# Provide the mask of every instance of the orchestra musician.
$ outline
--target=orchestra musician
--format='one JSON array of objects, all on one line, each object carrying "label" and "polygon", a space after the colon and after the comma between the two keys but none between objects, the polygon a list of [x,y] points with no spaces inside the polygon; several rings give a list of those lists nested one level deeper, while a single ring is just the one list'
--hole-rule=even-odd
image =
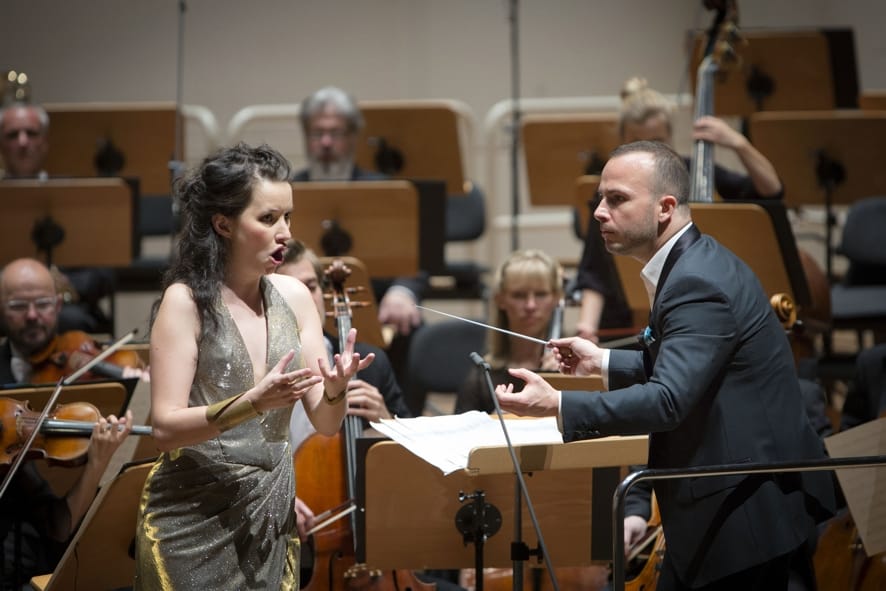
[{"label": "orchestra musician", "polygon": [[[387,179],[385,175],[360,168],[355,162],[356,141],[365,121],[354,97],[339,87],[328,86],[319,89],[308,96],[301,102],[300,117],[308,163],[306,168],[295,173],[291,179],[295,182],[318,181],[362,181]],[[404,376],[407,352],[413,331],[422,323],[421,314],[414,304],[419,304],[428,288],[428,276],[421,271],[418,275],[389,278],[372,277],[372,283],[378,304],[378,316],[380,324],[392,326],[396,331],[387,349],[388,355],[398,376],[402,380]]]},{"label": "orchestra musician", "polygon": [[[3,307],[2,327],[7,339],[0,345],[0,385],[38,383],[41,365],[45,364],[43,352],[52,347],[58,334],[59,314],[63,303],[57,292],[55,279],[48,268],[41,262],[31,258],[21,258],[8,263],[0,274],[0,301]],[[134,366],[121,367],[122,377],[149,380],[149,370]]]},{"label": "orchestra musician", "polygon": [[[29,179],[45,180],[50,177],[45,167],[50,145],[49,137],[50,123],[49,115],[41,105],[20,100],[0,108],[0,154],[3,164],[0,179]],[[65,300],[59,318],[60,331],[81,330],[92,333],[101,332],[112,324],[99,305],[99,301],[111,291],[114,282],[109,270],[91,268],[65,269],[64,274],[53,269],[59,276],[59,282],[64,285]]]},{"label": "orchestra musician", "polygon": [[[576,281],[576,288],[581,289],[581,307],[576,327],[577,335],[597,341],[598,329],[631,326],[633,321],[611,258],[600,238],[598,222],[590,215]],[[747,175],[714,165],[714,185],[717,192],[723,199],[780,199],[783,195],[783,186],[774,168],[767,158],[754,147],[745,136],[732,128],[724,120],[711,116],[703,116],[693,123],[693,139],[705,140],[734,152],[746,169]],[[641,140],[660,141],[672,145],[674,104],[660,93],[648,87],[645,79],[634,77],[626,82],[621,93],[622,103],[619,120],[620,138],[623,144]],[[689,157],[683,157],[688,169]]]},{"label": "orchestra musician", "polygon": [[[661,142],[638,142],[618,147],[603,169],[599,189],[601,200],[594,213],[609,252],[641,260],[652,312],[643,351],[604,350],[580,336],[551,341],[562,372],[577,375],[601,374],[608,392],[559,392],[535,373],[518,367],[509,371],[527,384],[521,391],[502,385],[495,390],[503,409],[519,415],[557,416],[565,441],[617,434],[650,434],[649,467],[674,468],[742,462],[767,462],[822,458],[825,452],[804,411],[791,350],[758,280],[747,265],[693,225],[688,204],[689,176],[684,160],[670,148]],[[833,486],[829,474],[726,476],[659,481],[654,484],[667,546],[657,589],[786,589],[792,561],[797,559],[812,567],[805,545],[819,521],[834,511]]]}]

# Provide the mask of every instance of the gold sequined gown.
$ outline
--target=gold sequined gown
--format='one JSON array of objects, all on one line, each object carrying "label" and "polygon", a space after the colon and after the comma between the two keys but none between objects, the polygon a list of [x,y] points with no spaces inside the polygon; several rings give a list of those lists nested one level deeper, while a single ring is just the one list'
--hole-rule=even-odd
[{"label": "gold sequined gown", "polygon": [[[293,590],[298,588],[298,541],[294,508],[295,484],[288,432],[291,408],[272,410],[240,424],[213,439],[161,455],[147,477],[141,498],[137,533],[135,590]],[[218,337],[200,345],[196,373],[189,400],[191,406],[208,405],[249,389],[255,384],[251,362],[240,334],[226,307],[220,301],[216,304],[220,320]],[[262,278],[268,337],[268,367],[273,367],[291,348],[296,350],[295,361],[302,358],[296,320],[287,304],[267,279]]]}]

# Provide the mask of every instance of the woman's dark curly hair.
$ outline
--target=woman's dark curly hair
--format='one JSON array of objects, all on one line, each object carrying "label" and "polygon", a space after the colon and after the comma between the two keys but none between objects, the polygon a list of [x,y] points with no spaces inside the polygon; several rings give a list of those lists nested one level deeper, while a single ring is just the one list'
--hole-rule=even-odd
[{"label": "woman's dark curly hair", "polygon": [[164,275],[163,288],[179,281],[190,288],[201,322],[201,338],[214,332],[218,326],[218,320],[212,305],[220,292],[228,256],[228,240],[217,234],[212,224],[212,217],[217,214],[233,218],[241,214],[251,201],[253,190],[258,181],[287,182],[292,174],[290,164],[278,151],[266,145],[253,148],[242,142],[232,147],[224,148],[206,158],[199,167],[175,184],[175,194],[181,217],[181,225],[171,265]]}]

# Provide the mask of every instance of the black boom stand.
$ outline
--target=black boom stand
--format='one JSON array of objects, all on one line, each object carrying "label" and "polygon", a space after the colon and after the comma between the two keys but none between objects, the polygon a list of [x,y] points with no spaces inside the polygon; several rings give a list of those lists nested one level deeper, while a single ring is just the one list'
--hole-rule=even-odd
[{"label": "black boom stand", "polygon": [[[523,563],[532,556],[542,556],[554,591],[559,591],[559,587],[527,487],[504,421],[503,413],[495,395],[495,388],[490,375],[491,368],[479,354],[473,351],[470,355],[473,362],[485,372],[487,386],[499,419],[514,469],[515,479],[514,538],[511,544],[512,574],[513,587],[514,591],[523,591]],[[496,507],[485,503],[483,491],[477,491],[472,495],[466,495],[460,491],[459,498],[462,502],[466,499],[472,499],[474,504],[461,508],[456,517],[456,523],[459,528],[459,517],[464,513],[467,519],[473,526],[470,534],[463,533],[466,542],[471,541],[478,545],[475,552],[476,572],[476,590],[482,591],[483,571],[482,548],[486,538],[496,532],[501,524],[501,516]],[[538,547],[530,550],[522,539],[522,502],[524,498],[538,541]]]}]

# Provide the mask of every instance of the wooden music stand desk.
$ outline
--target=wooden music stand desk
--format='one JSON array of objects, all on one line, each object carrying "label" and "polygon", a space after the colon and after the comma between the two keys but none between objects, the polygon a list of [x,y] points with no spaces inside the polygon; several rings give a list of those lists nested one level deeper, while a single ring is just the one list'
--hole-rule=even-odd
[{"label": "wooden music stand desk", "polygon": [[[511,566],[510,545],[512,540],[515,478],[507,447],[477,448],[471,452],[467,470],[443,476],[441,471],[393,441],[383,441],[369,447],[365,467],[365,538],[366,562],[376,568],[466,568],[474,566],[474,547],[465,543],[454,522],[460,506],[458,494],[484,490],[486,502],[497,507],[502,515],[502,529],[485,541],[483,565],[491,567]],[[553,445],[522,446],[516,449],[535,510],[554,566],[582,566],[607,559],[611,554],[611,494],[619,478],[612,482],[612,490],[603,492],[594,486],[595,469],[646,463],[647,437],[614,437]],[[537,540],[523,502],[523,540]],[[592,524],[592,491],[602,504],[602,523]],[[599,533],[601,541],[592,541],[592,533]]]},{"label": "wooden music stand desk", "polygon": [[750,118],[750,133],[758,149],[769,157],[784,183],[786,204],[790,206],[814,205],[823,206],[826,212],[825,235],[825,276],[832,279],[833,229],[835,222],[832,209],[836,205],[850,205],[860,198],[886,194],[886,170],[882,163],[882,155],[886,153],[886,111],[839,110],[831,111],[757,113]]},{"label": "wooden music stand desk", "polygon": [[[738,32],[741,40],[731,44],[737,56],[736,64],[714,78],[714,105],[716,115],[747,117],[758,111],[814,110],[857,107],[858,86],[852,29],[814,30],[763,30],[743,29]],[[705,34],[699,32],[694,38],[694,49],[690,66],[693,95],[697,81],[694,74],[698,69],[701,58]],[[767,94],[763,83],[758,97],[753,97],[748,87],[764,76],[772,86]]]},{"label": "wooden music stand desk", "polygon": [[65,591],[73,589],[115,589],[130,588],[133,582],[135,570],[135,561],[132,552],[137,523],[138,508],[143,486],[148,473],[153,465],[153,461],[125,465],[117,477],[105,485],[94,500],[75,535],[50,578],[42,577],[33,580],[32,584],[43,585],[37,587],[39,591]]},{"label": "wooden music stand desk", "polygon": [[325,220],[333,220],[352,237],[351,251],[359,256],[369,270],[372,277],[392,277],[417,275],[419,268],[419,200],[414,186],[407,181],[306,182],[292,182],[293,192],[292,235],[320,255],[325,254],[321,244]]},{"label": "wooden music stand desk", "polygon": [[[50,117],[50,148],[45,169],[52,175],[92,177],[98,175],[94,160],[101,142],[108,141],[124,155],[124,165],[118,176],[138,177],[143,196],[169,195],[171,182],[170,161],[183,151],[176,149],[176,127],[177,111],[175,103],[97,103],[60,103],[44,105]],[[180,149],[184,143],[184,127],[182,126]]]},{"label": "wooden music stand desk", "polygon": [[[809,307],[812,302],[790,229],[785,219],[777,231],[772,212],[766,210],[761,203],[722,202],[718,203],[691,203],[693,221],[702,233],[710,235],[748,264],[757,276],[768,295],[783,293],[789,295],[799,308]],[[642,265],[632,257],[615,255],[614,258],[629,306],[633,309],[649,311],[648,297],[640,275]],[[767,204],[784,217],[784,210],[779,203]],[[779,236],[785,233],[789,236]]]},{"label": "wooden music stand desk", "polygon": [[[367,267],[362,261],[354,257],[344,256],[340,257],[320,257],[320,261],[324,270],[336,260],[341,260],[352,271],[345,282],[344,288],[357,288],[359,291],[353,295],[349,295],[349,299],[353,302],[361,302],[366,305],[354,306],[351,310],[351,325],[357,329],[358,340],[383,348],[387,347],[378,318],[377,304],[373,292]],[[329,334],[337,336],[338,332],[334,315],[327,314],[324,329]],[[331,306],[327,304],[327,312],[332,312]]]},{"label": "wooden music stand desk", "polygon": [[135,247],[134,219],[136,208],[132,189],[124,180],[117,178],[90,178],[40,181],[32,180],[0,180],[0,233],[3,237],[0,247],[0,261],[7,262],[16,258],[37,256],[37,247],[31,239],[31,233],[36,223],[48,217],[64,229],[64,240],[52,250],[52,264],[71,267],[126,267],[130,265]]},{"label": "wooden music stand desk", "polygon": [[587,113],[583,114],[530,114],[523,117],[521,131],[530,199],[531,204],[541,206],[545,205],[574,206],[576,178],[594,171],[587,170],[596,159],[601,168],[611,152],[621,143],[618,126],[618,115],[614,113]]},{"label": "wooden music stand desk", "polygon": [[386,149],[399,153],[402,158],[402,168],[388,176],[403,178],[445,180],[447,195],[462,195],[470,192],[470,182],[466,179],[459,135],[459,121],[462,116],[457,105],[451,101],[437,100],[417,101],[361,101],[359,106],[365,122],[357,142],[355,157],[358,166],[367,170],[379,170],[376,158],[383,141]]},{"label": "wooden music stand desk", "polygon": [[826,205],[826,192],[817,175],[819,155],[823,155],[843,167],[846,179],[833,187],[830,197],[832,205],[849,205],[860,198],[886,193],[886,169],[882,162],[882,155],[886,153],[886,112],[838,110],[834,111],[789,112],[768,112],[754,114],[750,120],[750,133],[756,147],[768,157],[784,181],[786,204],[792,207],[807,205]]}]

